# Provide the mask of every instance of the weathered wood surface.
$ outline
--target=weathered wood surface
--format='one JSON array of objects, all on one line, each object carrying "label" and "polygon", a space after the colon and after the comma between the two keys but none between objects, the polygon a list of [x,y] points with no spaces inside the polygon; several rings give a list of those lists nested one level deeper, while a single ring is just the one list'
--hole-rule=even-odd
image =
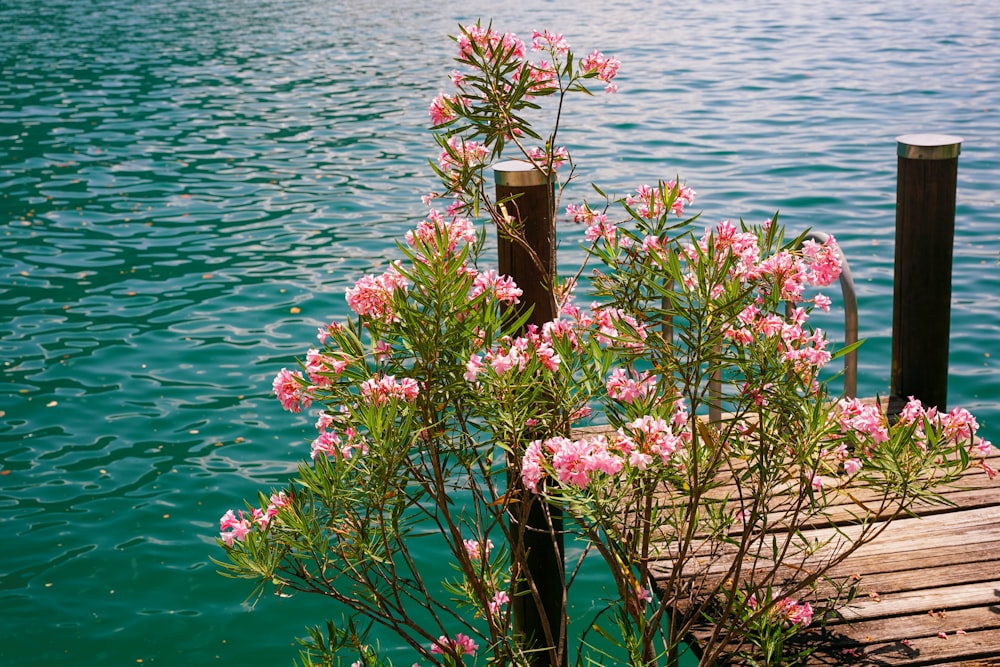
[{"label": "weathered wood surface", "polygon": [[[1000,483],[990,482],[981,469],[973,469],[954,487],[942,493],[953,505],[919,506],[916,517],[896,517],[874,541],[866,544],[830,572],[835,577],[857,579],[858,596],[823,628],[815,625],[799,635],[803,646],[816,646],[808,665],[877,665],[914,667],[936,665],[1000,665]],[[821,541],[840,532],[850,535],[859,529],[851,523],[852,501],[844,501],[842,510],[831,513],[835,527],[815,525],[804,533]],[[733,559],[712,557],[698,575],[706,583],[718,582]],[[654,579],[669,575],[668,560],[653,567]],[[821,550],[819,557],[833,553],[843,544],[834,540]],[[711,629],[702,627],[689,638],[694,647]],[[1000,467],[1000,454],[987,460],[994,469]],[[817,593],[820,597],[830,589],[820,586]]]}]

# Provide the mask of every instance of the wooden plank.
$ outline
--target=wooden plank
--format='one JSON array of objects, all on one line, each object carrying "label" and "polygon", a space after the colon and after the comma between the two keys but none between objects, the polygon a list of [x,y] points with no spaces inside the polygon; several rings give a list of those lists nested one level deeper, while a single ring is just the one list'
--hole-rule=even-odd
[{"label": "wooden plank", "polygon": [[934,566],[941,563],[959,565],[964,565],[969,563],[986,562],[1000,555],[1000,546],[993,542],[986,542],[978,544],[967,544],[955,543],[927,549],[903,549],[904,545],[900,545],[900,551],[892,553],[885,553],[868,556],[854,554],[838,568],[845,574],[862,573],[869,575],[920,569]]},{"label": "wooden plank", "polygon": [[992,580],[959,585],[938,587],[884,594],[880,592],[877,600],[873,598],[865,598],[839,610],[840,616],[847,621],[890,616],[927,613],[929,609],[946,609],[996,605],[1000,608],[1000,582]]},{"label": "wooden plank", "polygon": [[832,646],[855,645],[876,642],[884,643],[926,637],[936,637],[941,631],[951,635],[961,630],[968,631],[1000,628],[1000,613],[992,612],[989,607],[978,606],[959,609],[946,609],[942,608],[930,609],[924,613],[859,621],[828,623],[824,633]]},{"label": "wooden plank", "polygon": [[822,653],[814,653],[809,660],[809,665],[839,665],[843,664],[912,667],[937,666],[947,664],[967,665],[978,664],[995,666],[1000,664],[1000,628],[980,631],[971,631],[964,635],[951,634],[943,638],[937,636],[885,642],[876,642],[853,646],[842,646],[835,650]]},{"label": "wooden plank", "polygon": [[[808,665],[877,665],[915,667],[935,665],[1000,666],[1000,484],[988,478],[978,466],[965,471],[955,483],[938,491],[946,503],[921,503],[912,508],[918,517],[903,515],[893,520],[876,539],[858,549],[828,573],[835,581],[858,577],[858,598],[827,622],[824,630],[813,626],[793,640],[817,647]],[[838,478],[830,478],[823,513],[795,519],[805,539],[822,546],[811,560],[790,560],[792,566],[779,573],[801,578],[802,568],[817,567],[839,554],[865,530],[864,522],[881,527],[886,515],[874,523],[858,503],[880,506],[880,495],[867,491],[840,492],[835,486]],[[705,589],[718,583],[733,563],[735,548],[703,542],[686,565],[685,577],[693,586]],[[777,496],[769,514],[773,525],[787,520],[802,483],[790,479],[786,496]],[[660,559],[650,564],[654,579],[661,581],[670,575],[675,550],[665,533],[655,552]],[[771,537],[785,538],[779,530],[756,538],[761,549],[757,565],[768,573]],[[708,497],[720,499],[729,495],[731,507],[739,508],[738,486],[730,481],[710,490]],[[688,637],[694,647],[709,636],[712,627],[700,626]],[[1000,468],[1000,450],[995,448],[985,462],[994,469]],[[832,591],[828,584],[819,585],[817,600]],[[742,575],[749,578],[753,563],[745,563]],[[668,496],[659,497],[666,506],[672,502]],[[738,528],[731,536],[740,537]]]},{"label": "wooden plank", "polygon": [[[861,547],[849,557],[851,563],[860,558],[876,559],[913,551],[932,551],[960,544],[967,548],[1000,544],[1000,509],[989,507],[964,510],[947,514],[918,518],[898,519],[889,524],[881,535]],[[835,556],[860,535],[860,526],[846,526],[838,529],[827,528],[804,531],[802,536],[813,544],[823,544],[807,562],[792,561],[796,565],[808,569],[811,562],[815,567]],[[724,576],[733,562],[732,552],[713,555],[702,550],[695,556],[703,561],[696,576],[709,578]],[[669,575],[674,554],[668,549],[655,554],[661,559],[650,565],[654,578],[662,578]],[[764,545],[757,562],[767,564],[770,547]],[[762,539],[769,541],[772,534],[765,534]]]},{"label": "wooden plank", "polygon": [[[974,562],[959,564],[946,564],[935,567],[921,568],[887,572],[862,574],[858,580],[859,591],[866,595],[876,594],[881,597],[890,594],[925,589],[927,582],[932,582],[939,587],[981,582],[986,580],[998,585],[995,579],[1000,571],[1000,553],[996,553],[994,559],[981,562]],[[822,598],[833,592],[828,585],[819,587],[818,597]],[[835,578],[845,576],[843,569],[838,568],[830,574]],[[848,563],[854,565],[849,558]],[[845,575],[850,577],[853,573]]]}]

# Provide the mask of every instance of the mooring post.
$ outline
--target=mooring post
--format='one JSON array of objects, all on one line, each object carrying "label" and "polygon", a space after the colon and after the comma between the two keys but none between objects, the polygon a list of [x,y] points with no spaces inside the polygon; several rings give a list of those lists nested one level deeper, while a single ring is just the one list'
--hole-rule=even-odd
[{"label": "mooring post", "polygon": [[897,137],[898,171],[890,403],[889,414],[898,414],[908,397],[913,396],[927,406],[946,409],[953,249],[958,161],[962,139],[953,135],[917,134]]},{"label": "mooring post", "polygon": [[[529,163],[521,161],[506,161],[494,165],[496,200],[511,218],[512,230],[498,224],[498,272],[510,276],[522,291],[519,307],[533,309],[527,323],[540,327],[556,317],[554,292],[555,268],[555,205],[553,180]],[[524,525],[520,526],[515,515],[511,516],[512,537],[522,540],[519,546],[511,545],[513,553],[523,552],[526,556],[527,578],[515,574],[511,602],[515,632],[524,638],[528,659],[532,667],[561,667],[567,663],[563,523],[561,510],[532,496]],[[542,610],[557,650],[545,640]],[[536,603],[531,589],[532,583],[537,591],[542,609]],[[520,485],[520,480],[510,479],[511,486]]]}]

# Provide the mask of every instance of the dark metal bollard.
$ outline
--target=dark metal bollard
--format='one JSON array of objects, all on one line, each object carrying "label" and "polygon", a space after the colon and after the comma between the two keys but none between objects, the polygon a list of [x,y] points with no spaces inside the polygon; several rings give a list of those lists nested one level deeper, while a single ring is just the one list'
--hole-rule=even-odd
[{"label": "dark metal bollard", "polygon": [[[527,323],[540,326],[556,317],[555,299],[553,291],[555,276],[555,214],[554,185],[551,179],[527,162],[507,161],[494,165],[497,202],[502,202],[507,214],[515,221],[514,238],[498,229],[499,272],[511,276],[522,292],[520,308],[533,308]],[[530,664],[534,667],[560,667],[567,663],[563,520],[561,510],[532,497],[524,527],[519,527],[513,517],[511,528],[515,536],[520,535],[520,547],[525,553],[529,581],[519,580],[515,571],[511,603],[515,632],[524,638]],[[556,653],[545,639],[544,624],[549,627],[556,646]],[[531,591],[533,582],[544,612],[544,619]],[[511,487],[521,481],[511,479]]]},{"label": "dark metal bollard", "polygon": [[898,168],[891,380],[889,413],[897,414],[910,395],[926,405],[946,409],[953,243],[954,233],[958,159],[962,139],[956,136],[924,134],[898,137]]},{"label": "dark metal bollard", "polygon": [[553,182],[531,164],[523,161],[511,160],[494,165],[497,202],[502,202],[508,214],[516,220],[522,234],[524,244],[500,233],[498,246],[499,272],[511,276],[523,292],[521,300],[524,307],[533,307],[533,313],[528,323],[540,326],[556,317],[555,302],[552,289],[555,276],[555,209]]}]

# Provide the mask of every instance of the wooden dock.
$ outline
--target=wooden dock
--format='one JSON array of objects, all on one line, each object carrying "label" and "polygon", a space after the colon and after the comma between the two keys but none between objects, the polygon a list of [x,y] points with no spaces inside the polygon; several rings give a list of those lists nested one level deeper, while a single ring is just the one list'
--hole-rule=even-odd
[{"label": "wooden dock", "polygon": [[[971,468],[956,485],[942,493],[951,505],[918,506],[915,517],[896,518],[876,539],[849,556],[830,574],[858,581],[857,596],[822,628],[816,621],[796,638],[796,647],[816,647],[807,665],[874,665],[897,666],[964,665],[969,666],[1000,665],[1000,480],[990,481],[980,468]],[[823,541],[838,531],[850,534],[855,527],[846,522],[835,527],[818,525],[804,532]],[[700,627],[686,639],[697,653],[699,638],[704,639],[711,628]],[[665,562],[653,567],[654,579],[666,576],[670,564]],[[1000,468],[1000,452],[986,461],[994,468]],[[838,512],[831,513],[831,522],[838,522]],[[712,579],[713,570],[698,574]],[[724,566],[713,571],[721,577]]]}]

